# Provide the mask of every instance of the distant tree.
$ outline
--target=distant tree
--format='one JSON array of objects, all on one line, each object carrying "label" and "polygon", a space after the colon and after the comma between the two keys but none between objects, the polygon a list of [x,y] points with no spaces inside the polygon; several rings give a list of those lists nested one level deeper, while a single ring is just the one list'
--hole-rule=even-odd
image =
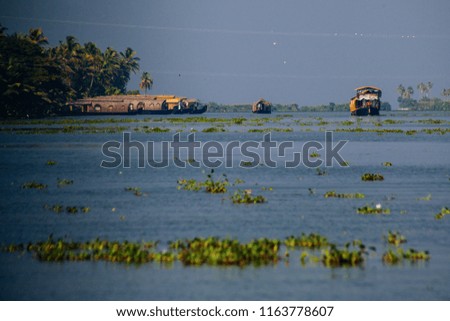
[{"label": "distant tree", "polygon": [[405,87],[401,84],[397,87],[397,89],[396,90],[399,95],[399,100],[403,99],[406,91]]},{"label": "distant tree", "polygon": [[406,99],[410,99],[411,97],[414,93],[414,89],[410,86],[409,85],[405,92],[405,96],[404,98]]},{"label": "distant tree", "polygon": [[422,99],[423,99],[427,98],[428,100],[428,95],[433,85],[432,82],[425,83],[421,82],[421,83],[417,85],[417,88],[422,95]]},{"label": "distant tree", "polygon": [[143,72],[142,77],[141,75],[141,80],[140,85],[139,83],[140,88],[144,90],[144,95],[146,95],[147,90],[151,89],[151,88],[153,85],[153,80],[148,72]]},{"label": "distant tree", "polygon": [[448,89],[443,89],[441,93],[442,96],[446,97],[450,96],[450,88]]}]

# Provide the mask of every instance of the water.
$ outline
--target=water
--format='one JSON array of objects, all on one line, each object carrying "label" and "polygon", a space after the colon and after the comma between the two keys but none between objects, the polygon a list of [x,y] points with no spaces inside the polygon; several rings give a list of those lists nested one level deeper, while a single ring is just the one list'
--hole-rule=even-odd
[{"label": "water", "polygon": [[[233,168],[217,168],[216,175],[226,174],[231,182],[238,178],[246,182],[239,188],[251,188],[255,194],[263,194],[269,201],[264,205],[234,205],[223,195],[177,190],[177,179],[183,178],[205,179],[205,168],[176,168],[171,161],[168,168],[136,168],[137,160],[133,157],[131,168],[102,169],[99,164],[106,159],[101,152],[102,143],[114,139],[120,140],[123,133],[101,134],[60,133],[56,134],[23,134],[19,132],[0,132],[0,196],[0,244],[46,240],[50,234],[81,242],[98,238],[136,241],[160,240],[161,248],[170,240],[214,236],[236,238],[243,242],[260,237],[278,238],[315,232],[340,245],[358,238],[368,246],[375,246],[377,251],[368,255],[362,267],[330,269],[319,263],[300,264],[299,252],[292,252],[288,263],[257,267],[186,267],[177,262],[169,266],[150,263],[139,266],[101,262],[44,263],[37,260],[28,253],[0,253],[0,298],[4,300],[450,300],[450,286],[450,216],[436,221],[433,216],[450,203],[450,134],[427,134],[423,129],[450,128],[450,113],[412,113],[392,112],[376,118],[350,118],[347,113],[293,114],[287,117],[282,114],[262,115],[242,114],[205,114],[199,116],[227,118],[243,117],[248,120],[241,125],[225,122],[223,133],[202,133],[203,128],[223,126],[217,123],[175,123],[166,121],[174,116],[138,116],[139,122],[118,124],[129,127],[134,141],[169,141],[178,130],[184,140],[191,129],[198,130],[195,137],[202,142],[215,140],[225,144],[233,140],[246,141],[261,141],[264,133],[249,133],[249,129],[266,128],[292,128],[293,132],[272,132],[272,141],[292,141],[297,148],[310,139],[324,143],[325,130],[360,127],[364,129],[401,129],[404,133],[334,132],[334,140],[348,140],[341,154],[351,166],[322,168],[328,174],[320,177],[315,170],[301,165],[295,168],[259,166],[250,169],[237,166],[243,155],[234,150]],[[393,266],[382,264],[381,256],[388,247],[382,240],[389,230],[401,232],[409,240],[403,247],[430,251],[430,261],[413,264],[407,262]],[[90,206],[89,214],[68,215],[64,213],[58,215],[43,207],[60,203],[66,206]],[[379,204],[392,210],[390,215],[360,215],[355,212],[359,206]],[[331,189],[339,193],[365,193],[366,199],[324,199],[323,194]],[[171,132],[147,134],[133,130],[145,125],[169,128]],[[360,177],[364,172],[381,173],[386,179],[382,182],[363,182]],[[46,190],[25,190],[20,185],[32,180],[49,185]],[[41,124],[5,124],[1,128],[47,127]],[[139,198],[123,190],[127,187],[140,187],[144,195]],[[73,185],[57,187],[57,178],[66,178],[74,181]],[[258,127],[256,120],[266,117],[271,118]],[[48,160],[58,161],[56,166],[45,165]],[[418,130],[414,135],[405,135],[407,130]],[[394,163],[392,167],[381,166],[386,161]],[[442,121],[437,124],[425,120],[430,119]],[[202,156],[198,151],[194,158],[201,160]],[[343,121],[353,121],[352,125],[343,125]],[[387,123],[387,119],[399,121],[393,124]],[[105,123],[87,126],[111,126]],[[419,200],[430,194],[431,200]],[[261,189],[270,186],[272,191]]]}]

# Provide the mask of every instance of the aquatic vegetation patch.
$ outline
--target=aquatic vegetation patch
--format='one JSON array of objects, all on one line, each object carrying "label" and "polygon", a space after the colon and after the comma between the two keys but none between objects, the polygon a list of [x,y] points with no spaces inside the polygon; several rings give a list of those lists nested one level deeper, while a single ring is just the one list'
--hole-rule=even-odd
[{"label": "aquatic vegetation patch", "polygon": [[284,128],[272,127],[270,128],[266,128],[258,129],[260,128],[249,129],[248,132],[251,133],[260,133],[277,132],[293,132],[293,129],[291,128]]},{"label": "aquatic vegetation patch", "polygon": [[53,160],[48,160],[46,163],[46,165],[50,166],[54,166],[57,165],[57,162]]},{"label": "aquatic vegetation patch", "polygon": [[443,207],[439,213],[438,213],[434,216],[436,220],[439,220],[444,218],[444,216],[449,215],[450,215],[450,209],[447,207]]},{"label": "aquatic vegetation patch", "polygon": [[284,244],[288,247],[294,248],[297,247],[310,248],[312,249],[324,247],[329,245],[328,239],[326,237],[319,234],[313,233],[308,234],[302,233],[301,236],[296,237],[292,235],[288,237],[284,240]]},{"label": "aquatic vegetation patch", "polygon": [[153,127],[149,127],[143,126],[145,127],[141,130],[145,133],[165,133],[170,131],[170,129],[168,128]]},{"label": "aquatic vegetation patch", "polygon": [[198,181],[194,179],[190,179],[188,180],[184,179],[180,179],[176,182],[178,183],[177,189],[181,189],[191,191],[199,191],[203,189],[207,192],[215,194],[218,193],[227,193],[227,186],[230,184],[226,175],[224,173],[221,178],[215,180],[213,177],[214,169],[211,169],[210,173],[207,175],[207,179],[204,181]]},{"label": "aquatic vegetation patch", "polygon": [[[6,246],[6,250],[10,252],[25,251],[32,252],[38,260],[50,262],[73,261],[105,261],[121,263],[144,263],[152,261],[163,260],[167,261],[170,260],[170,255],[165,255],[152,252],[151,249],[155,246],[155,242],[138,243],[134,243],[126,241],[121,242],[96,239],[97,240],[86,242],[76,242],[59,239],[55,240],[51,237],[44,242],[29,243],[28,245],[19,244]],[[172,260],[176,258],[172,255]]]},{"label": "aquatic vegetation patch", "polygon": [[67,179],[59,179],[58,177],[57,182],[57,186],[59,187],[63,187],[68,185],[72,185],[73,184],[73,180]]},{"label": "aquatic vegetation patch", "polygon": [[389,249],[383,254],[382,259],[383,263],[393,265],[401,263],[405,260],[412,262],[422,261],[426,261],[430,259],[430,255],[428,251],[418,251],[412,248],[405,251],[404,249],[398,247],[395,249]]},{"label": "aquatic vegetation patch", "polygon": [[432,195],[430,194],[429,194],[426,196],[418,198],[418,200],[425,201],[430,201],[432,199]]},{"label": "aquatic vegetation patch", "polygon": [[376,207],[372,207],[368,205],[366,205],[357,209],[357,213],[360,214],[390,214],[390,212],[391,212],[389,208],[382,208],[381,205],[377,204]]},{"label": "aquatic vegetation patch", "polygon": [[364,173],[361,177],[362,181],[382,181],[384,180],[384,176],[380,174],[376,173]]},{"label": "aquatic vegetation patch", "polygon": [[390,162],[383,162],[382,165],[386,167],[391,167],[394,165]]},{"label": "aquatic vegetation patch", "polygon": [[85,214],[90,212],[90,207],[84,206],[65,206],[61,204],[57,204],[51,205],[46,204],[45,206],[44,204],[44,208],[58,214],[65,212],[68,214],[72,214],[72,215],[80,213],[85,213]]},{"label": "aquatic vegetation patch", "polygon": [[177,257],[184,265],[208,265],[217,266],[226,265],[245,266],[250,264],[257,265],[264,265],[277,263],[280,259],[279,253],[280,241],[276,239],[270,239],[264,238],[253,240],[247,243],[242,243],[234,239],[220,239],[216,237],[211,237],[207,238],[196,238],[188,240],[171,242],[168,247],[179,251]]},{"label": "aquatic vegetation patch", "polygon": [[333,197],[336,198],[365,198],[365,194],[361,193],[337,193],[333,190],[334,191],[329,191],[324,194],[324,197],[327,198]]},{"label": "aquatic vegetation patch", "polygon": [[46,184],[39,183],[35,181],[29,181],[31,182],[26,182],[22,184],[22,189],[36,189],[40,190],[45,189],[48,187]]},{"label": "aquatic vegetation patch", "polygon": [[217,127],[208,127],[210,128],[206,128],[201,131],[205,133],[212,133],[223,132],[227,131],[223,128]]},{"label": "aquatic vegetation patch", "polygon": [[134,195],[139,197],[143,195],[142,190],[141,192],[141,188],[137,187],[127,187],[126,186],[125,191],[133,193]]},{"label": "aquatic vegetation patch", "polygon": [[316,169],[316,174],[319,176],[324,176],[328,174],[328,173],[325,169],[317,168]]},{"label": "aquatic vegetation patch", "polygon": [[368,253],[365,250],[365,246],[360,240],[355,240],[354,242],[348,243],[342,248],[338,248],[335,244],[331,244],[328,249],[322,251],[321,262],[327,267],[353,267],[362,265],[364,262],[364,255]]},{"label": "aquatic vegetation patch", "polygon": [[234,192],[230,199],[235,204],[251,204],[264,203],[267,201],[265,197],[261,195],[253,195],[251,189],[248,189],[244,190],[238,190]]},{"label": "aquatic vegetation patch", "polygon": [[315,152],[312,152],[309,156],[312,158],[317,158],[321,156],[318,152],[314,151]]},{"label": "aquatic vegetation patch", "polygon": [[384,236],[385,241],[390,244],[392,244],[396,246],[398,246],[403,243],[406,243],[407,241],[406,237],[404,236],[400,233],[396,231],[388,231],[388,235]]}]

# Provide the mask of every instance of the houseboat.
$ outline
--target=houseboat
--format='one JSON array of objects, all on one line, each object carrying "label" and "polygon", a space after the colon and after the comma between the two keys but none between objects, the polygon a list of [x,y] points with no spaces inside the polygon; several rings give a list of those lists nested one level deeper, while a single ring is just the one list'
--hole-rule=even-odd
[{"label": "houseboat", "polygon": [[271,103],[261,98],[259,100],[252,104],[252,112],[255,113],[269,114],[271,113],[272,105]]},{"label": "houseboat", "polygon": [[351,115],[361,116],[372,115],[379,115],[381,103],[380,99],[382,95],[381,89],[373,86],[363,86],[355,89],[356,91],[356,95],[350,99],[350,109]]}]

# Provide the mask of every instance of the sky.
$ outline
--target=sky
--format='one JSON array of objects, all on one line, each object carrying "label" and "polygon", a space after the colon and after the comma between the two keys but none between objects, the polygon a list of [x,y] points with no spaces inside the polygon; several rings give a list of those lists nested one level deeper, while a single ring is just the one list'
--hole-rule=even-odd
[{"label": "sky", "polygon": [[93,40],[102,50],[109,46],[119,51],[130,47],[137,51],[141,68],[140,73],[132,77],[128,89],[137,89],[141,72],[148,71],[154,79],[153,93],[195,97],[205,102],[234,103],[250,103],[262,97],[274,103],[296,103],[300,106],[347,102],[354,94],[354,88],[364,85],[373,85],[383,89],[383,99],[396,108],[398,104],[396,89],[400,83],[416,90],[415,98],[421,98],[416,87],[421,82],[433,82],[430,96],[439,97],[443,88],[450,88],[450,0],[243,0],[67,0],[0,0],[0,22],[9,33],[26,32],[31,28],[42,27],[52,46],[56,45],[68,35],[74,35],[82,44]]}]

